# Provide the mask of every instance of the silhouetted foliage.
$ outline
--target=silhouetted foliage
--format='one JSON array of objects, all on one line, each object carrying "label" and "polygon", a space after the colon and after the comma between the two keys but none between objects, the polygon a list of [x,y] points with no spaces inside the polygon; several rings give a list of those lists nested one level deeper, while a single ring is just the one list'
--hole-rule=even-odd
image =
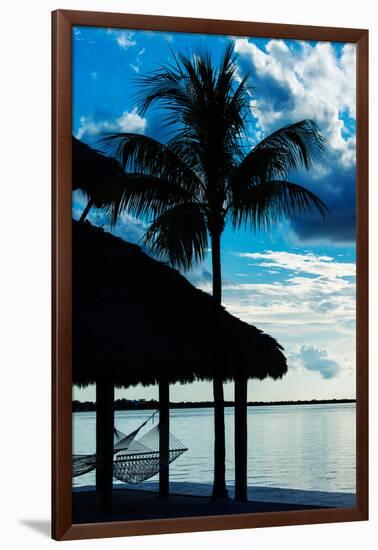
[{"label": "silhouetted foliage", "polygon": [[[239,83],[236,79],[236,56],[230,44],[226,49],[219,68],[214,67],[209,53],[198,51],[191,57],[175,53],[174,62],[140,78],[137,96],[140,113],[143,114],[157,102],[166,112],[161,123],[172,127],[173,138],[165,144],[144,135],[127,133],[106,134],[101,142],[107,153],[117,159],[125,171],[124,185],[110,209],[114,224],[121,210],[126,209],[137,217],[150,216],[152,221],[145,240],[157,257],[168,260],[172,265],[188,269],[196,262],[202,260],[210,238],[221,234],[228,219],[236,229],[242,225],[252,228],[268,228],[287,216],[295,216],[314,208],[324,215],[327,207],[317,196],[302,186],[288,181],[290,173],[299,168],[310,169],[313,163],[321,157],[325,143],[314,121],[304,120],[279,129],[259,143],[245,155],[245,136],[249,119],[251,96],[247,74]],[[128,181],[129,177],[140,178],[147,176],[146,181]]]}]

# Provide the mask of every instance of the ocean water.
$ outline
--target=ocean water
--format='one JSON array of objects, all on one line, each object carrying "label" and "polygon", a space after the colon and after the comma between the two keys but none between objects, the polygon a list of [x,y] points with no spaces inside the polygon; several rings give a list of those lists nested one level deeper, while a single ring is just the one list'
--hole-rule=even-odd
[{"label": "ocean water", "polygon": [[[248,485],[253,486],[354,493],[356,487],[355,474],[355,404],[334,404],[330,405],[305,405],[248,407]],[[213,475],[213,410],[209,408],[195,409],[172,409],[170,430],[189,450],[170,465],[170,480],[180,482],[211,483]],[[73,413],[73,446],[75,454],[89,454],[95,452],[95,412]],[[232,406],[225,409],[226,449],[226,474],[227,484],[232,486],[234,482],[234,416]],[[153,411],[116,411],[115,426],[125,433],[130,433],[144,421]],[[73,479],[73,487],[95,485],[95,473],[91,472]]]}]

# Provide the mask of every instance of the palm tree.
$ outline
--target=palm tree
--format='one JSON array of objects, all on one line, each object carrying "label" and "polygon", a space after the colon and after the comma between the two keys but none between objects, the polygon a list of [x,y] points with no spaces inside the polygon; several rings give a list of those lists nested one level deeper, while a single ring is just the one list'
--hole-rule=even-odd
[{"label": "palm tree", "polygon": [[[142,116],[156,102],[161,109],[162,124],[171,128],[173,137],[165,144],[148,136],[130,133],[106,134],[101,141],[106,152],[117,159],[125,171],[118,195],[112,203],[111,212],[113,223],[124,208],[135,216],[152,219],[144,240],[155,255],[175,266],[186,270],[204,259],[207,248],[211,246],[213,295],[218,304],[222,303],[221,239],[226,223],[230,223],[233,228],[268,229],[284,217],[300,215],[312,208],[324,215],[327,207],[315,194],[303,187],[288,180],[290,172],[300,168],[309,169],[324,151],[324,141],[314,121],[305,120],[283,127],[264,139],[246,153],[244,136],[247,129],[251,98],[247,75],[238,81],[236,71],[236,55],[231,44],[226,48],[218,68],[214,67],[209,53],[197,51],[192,57],[176,53],[172,63],[140,78],[137,96],[139,111]],[[223,386],[221,376],[215,373],[213,383],[215,428],[213,497],[227,496],[225,481],[225,446]],[[242,386],[239,395],[247,395]]]}]

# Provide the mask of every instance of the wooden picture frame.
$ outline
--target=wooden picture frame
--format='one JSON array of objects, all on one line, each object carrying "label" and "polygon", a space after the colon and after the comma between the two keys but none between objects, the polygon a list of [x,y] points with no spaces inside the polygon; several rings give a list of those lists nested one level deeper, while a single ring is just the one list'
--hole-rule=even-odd
[{"label": "wooden picture frame", "polygon": [[[53,160],[52,185],[52,337],[53,344],[52,359],[52,537],[58,540],[201,531],[368,520],[368,514],[368,34],[367,30],[213,20],[124,14],[58,10],[52,13],[53,37],[52,62],[52,147]],[[74,25],[150,30],[307,40],[349,42],[357,45],[357,295],[357,416],[357,470],[356,509],[324,509],[169,519],[128,521],[103,523],[72,524],[71,477],[72,434],[71,356],[72,352],[72,279],[71,172],[72,153],[71,148],[71,32]]]}]

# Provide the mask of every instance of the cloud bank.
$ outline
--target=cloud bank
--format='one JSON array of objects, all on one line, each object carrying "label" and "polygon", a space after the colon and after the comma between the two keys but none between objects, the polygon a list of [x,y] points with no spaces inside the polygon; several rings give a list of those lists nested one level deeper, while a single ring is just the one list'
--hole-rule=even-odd
[{"label": "cloud bank", "polygon": [[281,331],[283,327],[296,326],[303,331],[305,326],[329,327],[329,330],[342,332],[351,328],[355,319],[355,263],[339,262],[329,256],[321,256],[310,253],[295,253],[284,251],[267,251],[260,253],[237,253],[239,257],[247,260],[246,271],[254,275],[263,274],[273,271],[277,273],[271,282],[234,283],[224,285],[224,302],[230,312],[248,322],[270,329]]},{"label": "cloud bank", "polygon": [[355,45],[345,43],[338,52],[333,44],[321,42],[316,43],[272,40],[261,48],[249,39],[235,39],[235,48],[239,55],[239,74],[250,73],[252,86],[251,106],[253,114],[252,145],[284,125],[307,118],[315,119],[328,143],[327,154],[322,165],[317,166],[310,174],[304,173],[295,174],[292,179],[316,192],[326,203],[331,212],[324,223],[319,216],[312,215],[297,219],[290,224],[296,236],[304,241],[352,242],[355,238],[355,119],[356,115],[355,80]]}]

